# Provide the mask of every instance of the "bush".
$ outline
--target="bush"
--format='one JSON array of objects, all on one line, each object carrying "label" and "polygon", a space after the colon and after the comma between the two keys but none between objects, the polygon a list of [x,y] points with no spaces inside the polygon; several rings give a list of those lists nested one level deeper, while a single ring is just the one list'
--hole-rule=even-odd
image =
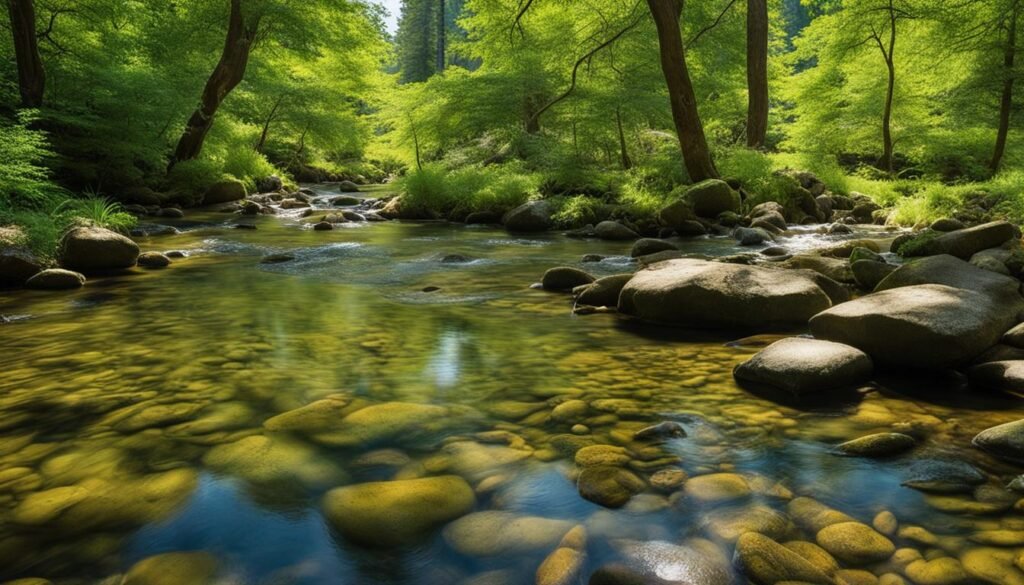
[{"label": "bush", "polygon": [[554,201],[558,210],[552,215],[552,219],[556,225],[565,228],[571,228],[583,225],[597,223],[599,216],[599,211],[603,203],[599,200],[585,196],[576,196],[565,198],[558,198]]},{"label": "bush", "polygon": [[64,230],[75,225],[92,225],[120,232],[126,233],[138,223],[136,217],[126,212],[120,204],[107,199],[93,196],[80,199],[69,199],[58,205],[54,211],[55,223]]},{"label": "bush", "polygon": [[30,115],[22,114],[16,122],[0,122],[0,162],[0,202],[0,208],[5,208],[9,211],[21,208],[38,208],[48,206],[61,191],[49,179],[49,170],[42,164],[50,154],[45,134],[27,127],[32,120]]},{"label": "bush", "polygon": [[527,174],[516,168],[488,167],[469,167],[454,171],[447,171],[439,164],[427,164],[421,169],[409,172],[401,181],[403,208],[411,215],[417,216],[446,215],[456,213],[467,215],[472,212],[483,211],[502,213],[528,201],[536,192],[538,179],[535,175]]}]

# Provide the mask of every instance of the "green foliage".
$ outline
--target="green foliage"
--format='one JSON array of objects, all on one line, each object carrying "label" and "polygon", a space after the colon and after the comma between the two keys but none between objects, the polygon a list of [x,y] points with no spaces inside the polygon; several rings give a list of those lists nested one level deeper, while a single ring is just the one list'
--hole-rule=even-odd
[{"label": "green foliage", "polygon": [[439,164],[431,164],[410,172],[401,181],[403,211],[410,214],[428,217],[435,213],[447,216],[452,213],[463,215],[479,211],[488,211],[500,214],[526,202],[537,192],[537,178],[513,168],[489,167],[469,167],[453,171],[449,171]]},{"label": "green foliage", "polygon": [[57,194],[58,190],[50,181],[50,174],[43,162],[52,155],[48,147],[44,133],[27,127],[33,118],[29,113],[23,113],[17,121],[4,123],[0,122],[0,167],[0,208],[29,207],[40,207],[52,200]]},{"label": "green foliage", "polygon": [[55,219],[55,224],[63,229],[73,225],[92,225],[124,233],[137,224],[137,219],[132,215],[124,211],[122,206],[118,203],[105,198],[91,196],[86,198],[76,199],[68,199],[57,206],[52,213]]},{"label": "green foliage", "polygon": [[575,196],[561,199],[556,201],[559,210],[551,217],[557,226],[569,228],[596,223],[602,203],[600,200],[586,196]]}]

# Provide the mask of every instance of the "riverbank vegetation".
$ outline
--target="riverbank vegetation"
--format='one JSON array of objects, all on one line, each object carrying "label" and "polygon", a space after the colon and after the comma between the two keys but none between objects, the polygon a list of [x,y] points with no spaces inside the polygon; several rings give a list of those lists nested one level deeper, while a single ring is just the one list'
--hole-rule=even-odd
[{"label": "riverbank vegetation", "polygon": [[[0,221],[22,225],[38,251],[51,254],[61,230],[81,219],[128,226],[107,203],[63,204],[64,200],[183,207],[201,204],[205,190],[224,179],[239,180],[253,193],[269,175],[282,176],[287,183],[333,179],[368,183],[395,179],[403,216],[463,220],[475,212],[494,218],[529,199],[551,198],[561,227],[578,227],[608,204],[631,218],[649,217],[689,183],[717,176],[735,181],[755,203],[787,196],[783,170],[811,171],[837,194],[864,193],[888,210],[885,221],[910,226],[961,212],[983,194],[986,215],[1024,219],[1024,153],[1019,134],[1018,0],[971,1],[949,5],[910,0],[700,2],[569,2],[470,0],[405,0],[396,35],[387,32],[381,7],[368,1],[293,3],[263,0],[148,2],[19,0],[10,3],[2,76]],[[81,208],[111,212],[92,218]]]}]

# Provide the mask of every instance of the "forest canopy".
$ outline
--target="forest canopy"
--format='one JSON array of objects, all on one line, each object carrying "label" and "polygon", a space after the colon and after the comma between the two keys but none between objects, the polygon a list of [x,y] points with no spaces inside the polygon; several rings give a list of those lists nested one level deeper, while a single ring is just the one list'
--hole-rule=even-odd
[{"label": "forest canopy", "polygon": [[[9,0],[0,99],[0,223],[36,225],[66,200],[97,198],[127,204],[195,206],[212,184],[235,179],[254,192],[272,175],[293,183],[343,179],[361,182],[397,181],[407,215],[461,219],[474,212],[500,213],[530,198],[552,197],[566,226],[586,220],[588,209],[613,202],[640,216],[657,208],[677,187],[713,176],[734,180],[756,198],[784,196],[778,171],[812,170],[837,193],[859,191],[894,209],[889,221],[912,224],[947,213],[972,192],[990,191],[1008,215],[1023,215],[1018,73],[1019,0],[967,0],[950,4],[923,0],[728,0],[684,3],[677,0],[403,0],[396,33],[388,32],[382,7],[364,0]],[[41,242],[62,226],[43,225]]]}]

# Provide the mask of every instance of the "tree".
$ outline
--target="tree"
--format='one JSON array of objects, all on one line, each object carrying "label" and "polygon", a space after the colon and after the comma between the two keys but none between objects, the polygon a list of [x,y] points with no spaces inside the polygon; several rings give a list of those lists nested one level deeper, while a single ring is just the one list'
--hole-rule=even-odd
[{"label": "tree", "polygon": [[678,136],[685,167],[691,180],[697,182],[712,178],[718,178],[718,172],[713,163],[701,119],[697,107],[697,101],[687,65],[680,27],[683,0],[646,0],[657,29],[661,65],[669,95],[673,118]]},{"label": "tree", "polygon": [[437,38],[436,61],[436,72],[443,72],[446,66],[446,31],[447,25],[445,4],[447,0],[437,0],[437,17],[436,34]]},{"label": "tree", "polygon": [[43,103],[46,76],[38,46],[34,0],[7,0],[13,41],[22,106],[28,108],[39,108]]},{"label": "tree", "polygon": [[395,41],[401,83],[423,82],[434,73],[438,58],[437,49],[444,43],[441,39],[434,43],[436,0],[403,0],[401,15]]},{"label": "tree", "polygon": [[746,53],[748,97],[748,108],[746,130],[748,146],[754,148],[764,148],[767,132],[769,107],[768,72],[768,53],[769,39],[768,0],[747,0],[747,49]]},{"label": "tree", "polygon": [[181,161],[194,159],[200,154],[207,134],[212,126],[215,114],[225,98],[243,79],[250,54],[259,29],[260,14],[246,15],[243,10],[242,0],[231,0],[231,4],[226,39],[220,60],[210,76],[202,93],[200,105],[191,116],[178,142],[170,162],[170,167]]},{"label": "tree", "polygon": [[994,174],[999,171],[1005,154],[1013,106],[1014,88],[1016,72],[1015,67],[1017,47],[1017,32],[1020,5],[1018,1],[1014,1],[1010,10],[1010,14],[1005,20],[1006,40],[1004,49],[1003,72],[1003,86],[1000,99],[999,121],[993,155],[989,166]]}]

